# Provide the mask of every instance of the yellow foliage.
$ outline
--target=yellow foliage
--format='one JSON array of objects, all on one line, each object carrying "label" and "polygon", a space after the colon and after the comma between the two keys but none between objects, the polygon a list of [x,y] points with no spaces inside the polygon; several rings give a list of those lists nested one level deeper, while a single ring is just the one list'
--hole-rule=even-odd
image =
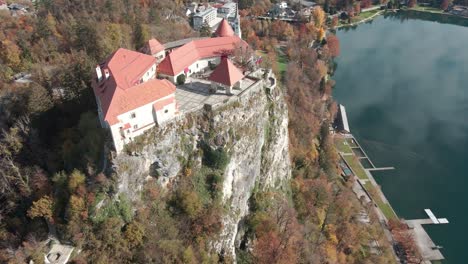
[{"label": "yellow foliage", "polygon": [[186,167],[184,170],[184,176],[187,176],[188,177],[192,175],[192,169],[190,167]]},{"label": "yellow foliage", "polygon": [[69,202],[69,206],[70,214],[71,218],[77,218],[81,212],[85,211],[86,207],[84,199],[76,195],[72,195],[70,198]]},{"label": "yellow foliage", "polygon": [[131,222],[126,228],[124,234],[125,238],[131,247],[136,247],[140,245],[143,241],[144,233],[144,229],[142,225],[136,222]]},{"label": "yellow foliage", "polygon": [[322,224],[323,226],[325,220],[326,214],[325,210],[322,208],[318,208],[316,209],[317,215],[317,217],[319,221],[318,226],[321,227],[322,227]]},{"label": "yellow foliage", "polygon": [[331,244],[332,243],[327,243],[325,246],[325,250],[326,256],[328,260],[328,263],[337,263],[338,260],[337,255],[337,251],[335,245]]},{"label": "yellow foliage", "polygon": [[322,27],[318,29],[317,34],[317,38],[320,42],[321,41],[324,39],[325,35],[325,29]]},{"label": "yellow foliage", "polygon": [[312,12],[312,15],[314,23],[317,28],[322,28],[325,22],[325,13],[321,7],[315,7]]},{"label": "yellow foliage", "polygon": [[15,71],[17,71],[21,70],[21,51],[19,47],[13,42],[7,39],[0,41],[0,59],[4,62],[2,63],[9,67]]},{"label": "yellow foliage", "polygon": [[51,197],[47,196],[43,196],[43,197],[33,203],[31,207],[28,211],[27,214],[30,218],[43,217],[48,220],[51,220],[53,215],[53,210],[52,212],[53,205],[53,201]]},{"label": "yellow foliage", "polygon": [[338,243],[338,239],[336,235],[336,227],[332,224],[328,224],[326,227],[326,234],[328,239],[333,245],[337,245]]},{"label": "yellow foliage", "polygon": [[84,184],[85,180],[85,175],[79,171],[75,169],[69,177],[68,183],[68,187],[70,191],[70,192],[74,192],[79,185]]}]

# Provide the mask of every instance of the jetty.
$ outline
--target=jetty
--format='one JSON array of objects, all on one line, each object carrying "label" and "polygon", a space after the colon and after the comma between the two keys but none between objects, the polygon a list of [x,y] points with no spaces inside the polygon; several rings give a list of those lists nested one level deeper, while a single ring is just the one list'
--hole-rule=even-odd
[{"label": "jetty", "polygon": [[423,219],[405,220],[406,225],[407,224],[411,231],[415,241],[420,251],[425,264],[431,264],[431,261],[443,260],[444,257],[440,250],[442,248],[434,243],[428,234],[423,227],[423,225],[436,224],[447,224],[450,222],[445,218],[437,218],[430,209],[424,209],[425,213],[427,214],[429,218]]}]

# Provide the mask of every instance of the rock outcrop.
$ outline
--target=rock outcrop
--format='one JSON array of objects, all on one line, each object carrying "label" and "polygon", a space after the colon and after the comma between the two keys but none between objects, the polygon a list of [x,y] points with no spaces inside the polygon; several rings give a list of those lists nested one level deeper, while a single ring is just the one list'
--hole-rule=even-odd
[{"label": "rock outcrop", "polygon": [[124,193],[132,200],[137,200],[147,177],[156,177],[163,186],[171,182],[177,182],[177,177],[187,160],[192,159],[194,166],[201,167],[202,163],[200,141],[213,147],[221,147],[229,154],[229,162],[224,172],[223,191],[223,202],[229,212],[223,218],[223,229],[218,240],[211,243],[218,252],[235,255],[235,247],[240,245],[238,230],[242,230],[242,219],[249,214],[248,201],[255,188],[282,188],[291,176],[288,146],[288,120],[287,107],[280,89],[273,90],[271,94],[263,89],[259,89],[254,92],[212,109],[207,108],[196,113],[191,113],[163,127],[156,128],[140,138],[129,147],[129,151],[132,155],[123,154],[116,158],[114,164],[118,179],[118,191]]}]

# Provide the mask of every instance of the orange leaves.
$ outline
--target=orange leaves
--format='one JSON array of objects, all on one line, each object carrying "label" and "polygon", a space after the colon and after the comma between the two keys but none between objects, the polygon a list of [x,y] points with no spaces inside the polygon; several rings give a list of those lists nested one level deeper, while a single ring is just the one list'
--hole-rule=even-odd
[{"label": "orange leaves", "polygon": [[340,52],[340,45],[339,40],[335,35],[331,34],[329,34],[326,39],[327,41],[327,45],[330,52],[331,57],[335,57],[339,56]]}]

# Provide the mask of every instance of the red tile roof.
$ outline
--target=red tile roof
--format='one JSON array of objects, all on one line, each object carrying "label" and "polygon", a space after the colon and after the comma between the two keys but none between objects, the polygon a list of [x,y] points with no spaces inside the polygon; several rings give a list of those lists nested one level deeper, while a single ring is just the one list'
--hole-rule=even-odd
[{"label": "red tile roof", "polygon": [[142,53],[121,48],[120,47],[117,51],[110,55],[109,59],[100,67],[104,71],[108,68],[110,75],[110,79],[107,81],[115,82],[115,85],[122,89],[126,89],[135,85],[139,83],[139,81],[145,72],[146,72],[156,63],[156,59],[154,57]]},{"label": "red tile roof", "polygon": [[242,72],[226,57],[223,57],[220,63],[210,76],[208,79],[215,82],[223,84],[228,86],[232,86],[243,78],[244,76]]},{"label": "red tile roof", "polygon": [[218,57],[224,54],[232,52],[237,44],[244,46],[249,45],[237,36],[232,36],[230,37],[226,37],[210,38],[192,41],[173,51],[159,64],[158,69],[159,72],[170,76],[174,76],[182,71],[197,61],[201,59],[214,57]]},{"label": "red tile roof", "polygon": [[169,105],[175,102],[175,97],[169,97],[169,98],[157,101],[158,102],[155,102],[153,106],[156,111],[159,111],[163,109],[165,105],[166,106]]},{"label": "red tile roof", "polygon": [[221,37],[228,37],[233,36],[235,35],[233,30],[226,19],[223,19],[220,23],[216,31],[216,36]]},{"label": "red tile roof", "polygon": [[148,41],[144,48],[144,52],[150,55],[153,55],[162,51],[165,49],[164,45],[163,45],[157,40],[153,38]]},{"label": "red tile roof", "polygon": [[99,99],[104,119],[111,125],[118,123],[117,116],[149,103],[156,101],[175,93],[175,86],[170,82],[166,80],[162,80],[152,79],[146,82],[139,84],[138,83],[143,74],[155,64],[155,57],[124,49],[120,49],[113,53],[109,58],[101,67],[102,70],[108,69],[110,73],[109,79],[105,80],[105,75],[102,82],[93,81],[93,89],[95,94]]}]

